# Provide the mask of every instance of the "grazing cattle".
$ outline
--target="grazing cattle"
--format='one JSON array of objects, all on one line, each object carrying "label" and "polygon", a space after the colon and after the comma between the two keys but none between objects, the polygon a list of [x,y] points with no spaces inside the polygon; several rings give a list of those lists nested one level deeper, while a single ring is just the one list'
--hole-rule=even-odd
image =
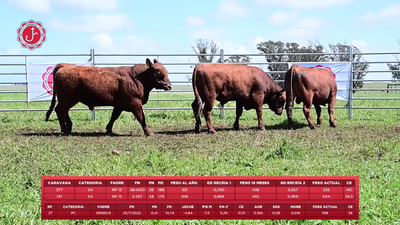
[{"label": "grazing cattle", "polygon": [[147,103],[149,96],[149,92],[154,88],[159,89],[170,90],[172,87],[168,77],[168,71],[161,63],[156,60],[152,63],[149,59],[146,59],[146,64],[138,64],[131,67],[126,66],[122,67],[111,67],[107,68],[83,66],[62,63],[57,65],[53,71],[54,77],[54,91],[51,105],[46,115],[46,122],[53,110],[57,95],[58,103],[55,109],[61,129],[62,134],[67,135],[71,133],[72,129],[72,122],[68,114],[69,109],[80,102],[88,106],[91,111],[96,106],[114,106],[111,118],[106,128],[106,134],[112,134],[112,128],[114,123],[123,111],[132,112],[143,128],[145,135],[153,135],[152,131],[148,128],[146,124],[142,106]]},{"label": "grazing cattle", "polygon": [[196,121],[195,129],[196,133],[200,132],[200,127],[201,123],[200,116],[202,104],[205,103],[203,113],[207,124],[208,130],[211,134],[216,132],[211,123],[211,113],[216,99],[223,105],[230,101],[236,101],[236,119],[234,123],[234,129],[239,130],[239,119],[243,111],[243,107],[247,110],[252,109],[256,109],[258,120],[258,127],[263,130],[265,129],[262,120],[262,110],[263,104],[267,103],[270,109],[278,115],[282,114],[286,94],[284,90],[267,74],[259,68],[244,65],[224,64],[210,64],[201,64],[195,67],[193,74],[192,83],[195,96],[192,107]]},{"label": "grazing cattle", "polygon": [[287,98],[286,107],[289,129],[294,128],[292,119],[292,115],[294,98],[296,98],[296,103],[299,104],[303,101],[303,111],[306,118],[311,129],[316,128],[310,117],[310,110],[313,103],[317,113],[317,124],[322,125],[321,113],[321,109],[320,105],[328,104],[328,109],[330,125],[332,127],[337,127],[333,118],[334,106],[336,102],[337,86],[334,76],[331,72],[325,69],[314,69],[303,67],[298,65],[294,65],[286,72],[285,83],[285,87],[287,94]]}]

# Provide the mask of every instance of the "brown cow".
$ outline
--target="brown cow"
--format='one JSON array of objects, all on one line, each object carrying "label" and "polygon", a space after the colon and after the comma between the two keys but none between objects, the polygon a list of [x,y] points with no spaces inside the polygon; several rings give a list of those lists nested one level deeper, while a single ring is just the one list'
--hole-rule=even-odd
[{"label": "brown cow", "polygon": [[328,104],[328,109],[330,125],[332,127],[337,127],[333,118],[334,106],[336,102],[337,86],[334,76],[331,72],[325,69],[312,69],[295,64],[287,71],[285,79],[285,88],[287,93],[286,112],[287,110],[288,125],[289,129],[294,129],[292,118],[292,114],[294,98],[296,98],[296,103],[299,104],[303,101],[303,111],[306,118],[311,129],[316,128],[310,117],[310,110],[313,103],[317,113],[317,125],[322,125],[321,113],[321,109],[320,105]]},{"label": "brown cow", "polygon": [[98,67],[80,66],[62,63],[57,65],[53,71],[54,77],[54,92],[51,105],[46,115],[46,122],[53,110],[57,95],[58,103],[55,109],[61,129],[62,134],[67,135],[71,133],[72,129],[72,122],[68,114],[69,109],[80,102],[88,106],[91,111],[96,106],[114,106],[111,118],[106,128],[106,134],[112,134],[112,128],[114,123],[123,111],[132,112],[143,128],[145,135],[153,135],[152,131],[147,127],[142,107],[148,100],[150,91],[154,88],[159,89],[170,90],[172,87],[168,77],[168,71],[161,63],[156,60],[152,63],[149,59],[146,59],[146,64],[137,64],[131,67],[126,66],[122,67]]},{"label": "brown cow", "polygon": [[195,96],[192,107],[196,121],[195,130],[198,134],[201,124],[200,115],[203,101],[205,104],[203,112],[207,124],[208,130],[211,134],[216,132],[211,123],[211,113],[216,99],[223,105],[230,101],[236,101],[236,119],[234,125],[235,130],[239,130],[239,119],[243,111],[243,107],[247,110],[252,109],[256,109],[258,120],[258,127],[263,130],[265,129],[262,120],[262,110],[263,104],[268,103],[270,109],[278,115],[282,114],[286,94],[284,90],[267,74],[259,68],[244,65],[224,64],[214,64],[210,63],[196,66],[193,73],[192,83]]}]

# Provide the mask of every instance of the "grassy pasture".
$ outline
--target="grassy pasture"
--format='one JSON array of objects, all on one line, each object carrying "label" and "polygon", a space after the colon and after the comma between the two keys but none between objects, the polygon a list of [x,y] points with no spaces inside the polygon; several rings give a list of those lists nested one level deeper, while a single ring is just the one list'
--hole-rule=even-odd
[{"label": "grassy pasture", "polygon": [[[91,121],[91,111],[71,111],[70,115],[74,124],[72,136],[64,137],[59,136],[59,126],[54,112],[48,123],[44,122],[45,112],[0,112],[0,224],[400,224],[400,110],[368,110],[354,109],[354,120],[347,120],[348,111],[344,109],[335,109],[335,117],[338,128],[329,128],[327,109],[323,109],[322,116],[324,124],[315,130],[308,130],[302,110],[294,110],[294,120],[299,129],[292,131],[286,130],[286,115],[276,116],[269,110],[264,110],[263,120],[267,130],[263,131],[256,130],[257,122],[255,110],[244,111],[240,124],[242,130],[236,132],[231,129],[236,115],[234,110],[226,110],[225,119],[219,119],[219,110],[213,111],[212,121],[218,133],[214,135],[207,134],[204,127],[202,133],[195,135],[193,114],[190,110],[152,111],[145,111],[146,121],[156,135],[149,137],[144,136],[139,124],[130,113],[124,112],[114,125],[114,131],[120,135],[111,137],[103,135],[107,123],[111,115],[111,111],[97,111],[97,120]],[[40,221],[40,176],[174,176],[360,176],[360,221],[354,221],[190,221]],[[400,100],[356,100],[354,106],[400,106]],[[152,102],[148,103],[145,107],[190,107],[191,101],[172,102],[168,101]],[[153,94],[150,99],[172,98],[193,99],[193,94],[187,94],[162,92]],[[355,97],[400,97],[400,93],[372,92],[355,92]],[[0,94],[0,100],[26,100],[26,94]],[[0,103],[0,109],[19,109],[26,108],[26,103]],[[50,102],[33,102],[28,106],[33,109],[48,108]],[[386,84],[371,84],[368,88],[385,88]],[[122,153],[118,156],[110,154],[115,149]],[[336,106],[344,106],[346,102],[338,101]],[[316,115],[314,110],[311,116],[316,123]],[[88,108],[78,104],[75,108]],[[235,103],[229,103],[227,107],[233,107]]]}]

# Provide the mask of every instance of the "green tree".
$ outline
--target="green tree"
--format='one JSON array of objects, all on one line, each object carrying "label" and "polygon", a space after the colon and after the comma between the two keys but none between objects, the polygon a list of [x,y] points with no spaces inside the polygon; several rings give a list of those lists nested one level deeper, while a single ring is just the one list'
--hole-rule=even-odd
[{"label": "green tree", "polygon": [[[352,72],[353,78],[354,79],[359,80],[363,80],[366,75],[367,71],[369,67],[369,63],[360,55],[361,51],[355,46],[353,46],[352,62],[356,62],[352,64],[352,70],[357,72]],[[340,54],[343,53],[349,53],[350,51],[351,46],[346,44],[345,41],[344,43],[330,44],[329,45],[329,49],[331,54],[333,54],[334,55],[329,55],[329,61],[342,62],[349,62],[350,60],[350,54]],[[354,81],[353,84],[353,89],[359,88],[363,88],[364,82],[362,81]],[[353,93],[355,92],[354,90]]]},{"label": "green tree", "polygon": [[[269,40],[269,41],[258,43],[256,46],[258,50],[267,55],[265,55],[267,62],[271,63],[280,62],[316,62],[323,61],[326,56],[321,54],[317,55],[288,55],[294,53],[324,53],[324,47],[316,41],[315,42],[309,41],[308,46],[300,46],[298,43],[292,42],[283,43],[282,41],[275,41]],[[284,80],[285,74],[288,69],[288,64],[268,64],[268,71],[285,71],[281,73],[271,73],[271,77],[276,80]],[[279,84],[283,87],[284,83],[280,82]]]},{"label": "green tree", "polygon": [[[191,48],[197,55],[197,61],[200,63],[212,63],[214,59],[214,55],[204,55],[207,54],[215,54],[218,52],[219,48],[216,43],[212,40],[204,39],[198,39],[194,42],[196,42],[195,46],[191,46]],[[190,81],[192,80],[192,75],[185,75],[189,82]],[[192,70],[197,64],[193,66],[189,66]],[[217,62],[221,61],[219,59]]]},{"label": "green tree", "polygon": [[[387,65],[389,68],[389,70],[400,70],[400,59],[399,55],[394,55],[395,58],[398,63],[393,63],[395,64],[389,63]],[[392,73],[392,78],[394,79],[398,79],[396,80],[400,79],[400,72],[394,71]],[[398,44],[400,45],[400,40],[398,40]]]},{"label": "green tree", "polygon": [[245,64],[251,62],[251,58],[249,56],[243,55],[233,55],[235,56],[231,56],[224,60],[225,63],[236,63]]},{"label": "green tree", "polygon": [[191,46],[192,50],[197,54],[198,62],[201,63],[209,63],[213,62],[214,56],[212,55],[201,55],[204,54],[215,54],[218,52],[219,48],[216,43],[212,39],[211,41],[207,39],[197,39],[196,42],[196,46]]}]

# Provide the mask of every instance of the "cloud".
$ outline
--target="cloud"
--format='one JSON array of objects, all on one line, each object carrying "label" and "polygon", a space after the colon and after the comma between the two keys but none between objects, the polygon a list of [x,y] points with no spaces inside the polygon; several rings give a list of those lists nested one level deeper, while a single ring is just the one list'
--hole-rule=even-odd
[{"label": "cloud", "polygon": [[6,0],[11,4],[20,8],[27,11],[40,12],[46,12],[50,11],[51,7],[57,5],[62,7],[67,6],[71,6],[75,8],[79,8],[95,10],[113,10],[117,9],[118,0]]},{"label": "cloud", "polygon": [[202,29],[194,30],[190,31],[188,36],[192,38],[199,39],[197,38],[214,39],[221,39],[223,36],[224,31],[220,28],[213,28],[211,29]]},{"label": "cloud", "polygon": [[196,17],[188,17],[186,20],[186,24],[190,26],[203,26],[204,24],[204,23],[200,18]]},{"label": "cloud", "polygon": [[128,36],[125,46],[131,53],[159,53],[160,50],[159,49],[156,44],[153,41],[140,37],[133,35],[129,35],[131,36]]},{"label": "cloud", "polygon": [[388,23],[399,23],[400,17],[400,4],[396,4],[398,5],[390,5],[383,9],[377,12],[371,13],[367,13],[359,17],[358,18],[359,21],[367,23],[379,23],[383,24]]},{"label": "cloud", "polygon": [[349,4],[353,2],[353,0],[300,0],[302,1],[296,0],[254,0],[256,3],[264,5],[279,5],[285,7],[290,7],[298,9],[311,9],[324,8],[331,7],[336,5],[340,5]]},{"label": "cloud", "polygon": [[93,33],[102,32],[109,32],[117,30],[127,29],[131,28],[131,24],[129,20],[127,15],[123,14],[105,15],[107,14],[101,14],[93,16],[84,16],[77,18],[75,18],[71,21],[63,21],[58,19],[54,19],[51,23],[50,26],[55,29],[66,31],[87,32],[95,32]]},{"label": "cloud", "polygon": [[92,36],[92,43],[94,48],[106,53],[113,53],[126,54],[141,53],[139,54],[148,53],[159,53],[159,47],[153,41],[134,35],[126,36],[120,39],[114,41],[111,34],[106,33],[98,33]]},{"label": "cloud", "polygon": [[284,24],[288,22],[290,18],[291,17],[289,13],[280,11],[276,12],[275,12],[270,16],[269,20],[272,25],[280,25]]},{"label": "cloud", "polygon": [[229,54],[250,54],[251,52],[249,49],[249,47],[245,45],[229,41],[224,41],[219,45],[220,49],[224,49],[224,53]]},{"label": "cloud", "polygon": [[322,27],[324,23],[321,19],[319,19],[312,17],[306,17],[301,19],[297,22],[296,27],[299,27],[305,29],[316,29]]},{"label": "cloud", "polygon": [[256,37],[253,42],[254,44],[255,45],[259,43],[267,41],[267,40],[262,37]]},{"label": "cloud", "polygon": [[353,40],[351,43],[351,44],[359,49],[359,50],[364,51],[369,47],[365,41],[359,40]]},{"label": "cloud", "polygon": [[244,17],[248,15],[249,11],[245,6],[240,4],[237,0],[222,0],[220,4],[218,6],[218,11],[215,15],[216,18],[221,19],[228,19],[238,17]]},{"label": "cloud", "polygon": [[92,38],[92,42],[94,43],[95,47],[95,49],[106,50],[113,50],[114,48],[113,41],[110,35],[105,33],[97,33],[99,34],[95,34]]},{"label": "cloud", "polygon": [[323,20],[312,17],[305,17],[294,23],[292,27],[288,29],[282,31],[279,35],[280,38],[285,39],[293,40],[294,39],[300,39],[313,38],[317,36],[321,29],[320,28],[324,25],[324,21],[321,21]]},{"label": "cloud", "polygon": [[48,12],[50,9],[50,4],[49,0],[8,0],[8,2],[12,5],[16,6],[24,10],[29,11],[38,12],[36,13],[44,12]]},{"label": "cloud", "polygon": [[56,0],[55,3],[59,3],[61,5],[68,6],[72,6],[80,8],[96,10],[116,10],[118,5],[118,0]]}]

